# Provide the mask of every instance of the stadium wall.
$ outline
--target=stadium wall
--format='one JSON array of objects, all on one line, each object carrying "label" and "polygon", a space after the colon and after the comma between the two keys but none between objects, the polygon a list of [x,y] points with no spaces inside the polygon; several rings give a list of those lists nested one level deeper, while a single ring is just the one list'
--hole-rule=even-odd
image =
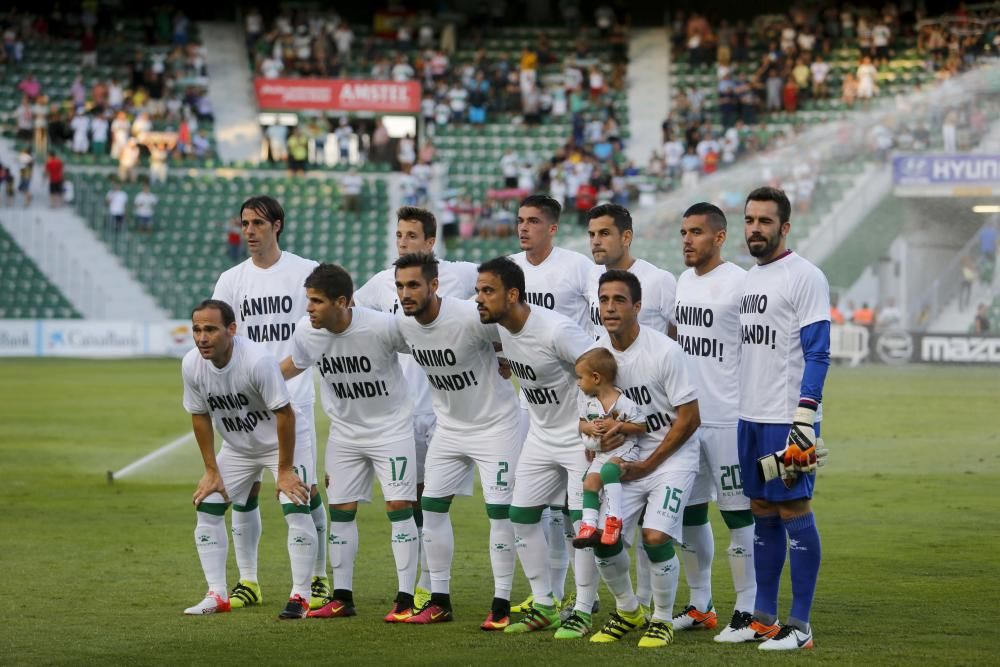
[{"label": "stadium wall", "polygon": [[153,356],[180,357],[193,347],[189,320],[169,320],[145,322],[60,319],[40,319],[36,320],[0,320],[0,357],[60,357],[119,358]]}]

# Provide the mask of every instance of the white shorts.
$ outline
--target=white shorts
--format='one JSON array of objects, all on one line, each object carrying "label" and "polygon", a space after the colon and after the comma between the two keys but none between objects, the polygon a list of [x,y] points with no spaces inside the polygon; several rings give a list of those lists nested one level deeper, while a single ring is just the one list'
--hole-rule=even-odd
[{"label": "white shorts", "polygon": [[472,435],[447,431],[438,425],[431,440],[426,459],[424,497],[443,498],[455,495],[471,495],[470,474],[474,467],[478,469],[486,504],[509,505],[512,500],[516,468],[521,446],[517,426],[497,428]]},{"label": "white shorts", "polygon": [[524,444],[517,467],[517,483],[514,488],[512,505],[524,508],[543,506],[561,506],[568,501],[568,509],[573,510],[582,510],[583,478],[588,466],[584,448],[580,446],[561,448],[542,445],[529,437]]},{"label": "white shorts", "polygon": [[[310,467],[296,468],[296,472],[307,486],[320,485],[317,475],[318,471],[315,420],[312,412],[313,408],[312,404],[306,405],[292,405],[295,414],[296,436],[296,453],[308,447],[312,463]],[[263,478],[263,470],[255,480],[260,483]]]},{"label": "white shorts", "polygon": [[[270,470],[273,477],[277,480],[278,466],[278,450],[262,455],[249,455],[231,448],[225,441],[216,459],[230,502],[239,505],[246,505],[252,485],[261,480],[264,470]],[[296,447],[293,460],[293,469],[308,487],[315,482],[315,472],[311,449],[307,447]],[[219,494],[212,494],[205,502],[218,503],[225,502]],[[292,501],[282,492],[278,498],[283,505]]]},{"label": "white shorts", "polygon": [[720,510],[729,511],[746,510],[750,508],[750,501],[743,491],[742,474],[739,462],[737,444],[737,426],[700,426],[698,433],[700,444],[700,468],[694,484],[689,505],[703,504],[715,500]]},{"label": "white shorts", "polygon": [[433,412],[424,414],[415,414],[413,418],[416,464],[416,480],[417,484],[423,484],[425,476],[425,462],[430,441],[433,435],[436,424],[436,417]]},{"label": "white shorts", "polygon": [[399,441],[370,443],[339,442],[327,446],[326,466],[331,478],[327,489],[328,503],[332,505],[355,502],[370,502],[373,472],[379,481],[386,501],[416,501],[416,456],[413,438]]},{"label": "white shorts", "polygon": [[681,539],[683,513],[688,501],[696,473],[692,471],[660,467],[658,471],[638,480],[623,483],[622,488],[623,527],[622,535],[628,547],[632,546],[631,540],[636,533],[635,529],[644,508],[645,512],[643,528],[659,531],[677,540]]},{"label": "white shorts", "polygon": [[602,466],[613,458],[618,458],[624,461],[630,462],[639,460],[639,447],[637,443],[625,445],[608,452],[600,452],[596,453],[586,472],[588,474],[600,474]]}]

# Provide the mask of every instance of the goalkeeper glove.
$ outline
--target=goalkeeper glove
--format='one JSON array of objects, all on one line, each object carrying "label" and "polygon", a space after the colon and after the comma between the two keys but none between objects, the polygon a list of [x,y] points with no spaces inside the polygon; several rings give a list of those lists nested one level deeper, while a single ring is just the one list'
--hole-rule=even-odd
[{"label": "goalkeeper glove", "polygon": [[[786,467],[785,462],[786,449],[775,453],[766,455],[758,459],[758,468],[765,482],[781,477],[789,489],[797,478],[798,470]],[[821,437],[816,440],[816,464],[819,469],[826,464],[829,453],[829,449],[825,447],[824,441]]]},{"label": "goalkeeper glove", "polygon": [[817,467],[816,438],[814,427],[816,410],[811,407],[807,407],[801,403],[794,413],[792,425],[784,452],[784,465],[786,469],[790,469],[803,473],[814,473]]}]

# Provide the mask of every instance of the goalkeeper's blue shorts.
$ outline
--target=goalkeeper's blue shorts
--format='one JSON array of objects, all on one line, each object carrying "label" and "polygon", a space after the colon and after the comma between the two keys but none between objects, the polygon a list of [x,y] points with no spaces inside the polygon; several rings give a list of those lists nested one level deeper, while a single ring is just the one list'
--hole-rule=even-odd
[{"label": "goalkeeper's blue shorts", "polygon": [[[786,446],[791,424],[777,424],[753,422],[739,419],[737,432],[738,444],[738,453],[742,476],[744,494],[752,499],[760,499],[772,502],[779,502],[812,498],[816,474],[800,475],[791,488],[786,488],[783,481],[779,478],[764,483],[757,461],[760,457],[782,451]],[[820,423],[816,422],[815,427],[816,437],[820,435]]]}]

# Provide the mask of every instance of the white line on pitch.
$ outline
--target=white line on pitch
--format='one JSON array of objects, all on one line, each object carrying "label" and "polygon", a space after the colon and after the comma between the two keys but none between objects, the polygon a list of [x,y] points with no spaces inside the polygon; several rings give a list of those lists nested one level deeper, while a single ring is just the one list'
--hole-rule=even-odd
[{"label": "white line on pitch", "polygon": [[150,462],[164,455],[185,444],[193,439],[193,433],[187,433],[166,444],[117,471],[108,471],[108,478],[109,483],[130,473]]}]

